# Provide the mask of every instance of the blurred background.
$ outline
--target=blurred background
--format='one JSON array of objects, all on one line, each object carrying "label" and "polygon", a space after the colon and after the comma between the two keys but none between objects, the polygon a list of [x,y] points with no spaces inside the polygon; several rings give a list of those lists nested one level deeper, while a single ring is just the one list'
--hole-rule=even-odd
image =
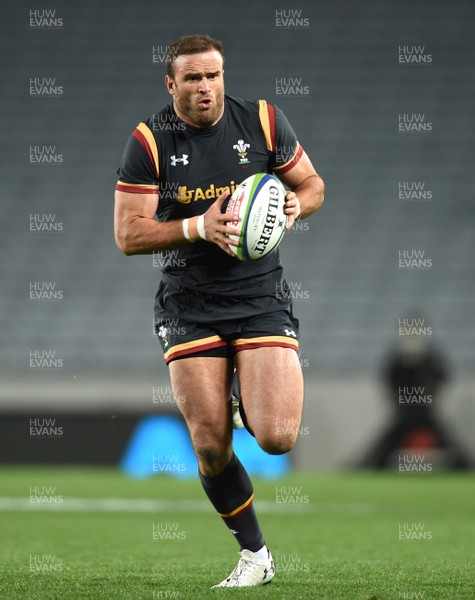
[{"label": "blurred background", "polygon": [[282,3],[242,0],[238,3],[140,0],[130,3],[85,0],[79,4],[15,2],[2,7],[1,197],[0,396],[0,461],[4,463],[126,464],[132,450],[139,452],[164,432],[159,452],[173,451],[166,433],[178,425],[167,372],[153,329],[153,301],[160,277],[158,256],[124,257],[113,240],[113,193],[123,149],[133,127],[170,101],[164,85],[166,46],[185,33],[207,33],[222,40],[226,54],[226,93],[250,99],[265,98],[282,108],[326,185],[326,200],[322,210],[287,234],[280,252],[302,327],[301,359],[306,381],[306,405],[299,440],[290,460],[297,470],[382,467],[398,469],[401,453],[417,451],[432,468],[469,468],[475,459],[475,339],[474,116],[475,96],[473,28],[475,5],[469,0],[451,2],[370,0]]}]

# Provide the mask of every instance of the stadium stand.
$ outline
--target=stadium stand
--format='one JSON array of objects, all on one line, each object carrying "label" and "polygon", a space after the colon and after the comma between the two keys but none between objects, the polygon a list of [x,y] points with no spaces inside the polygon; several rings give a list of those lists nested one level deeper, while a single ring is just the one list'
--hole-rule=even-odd
[{"label": "stadium stand", "polygon": [[[475,278],[474,273],[473,191],[475,82],[473,78],[475,5],[469,0],[460,0],[454,5],[428,1],[298,2],[303,25],[298,31],[278,25],[274,3],[245,1],[232,5],[211,1],[199,7],[199,14],[182,0],[168,4],[142,0],[130,4],[87,0],[79,4],[58,4],[56,12],[65,22],[60,29],[41,30],[29,27],[29,4],[21,2],[4,6],[1,63],[4,99],[1,117],[2,191],[0,331],[2,379],[36,386],[45,381],[124,377],[134,381],[153,372],[166,373],[152,329],[154,295],[160,276],[151,256],[125,257],[115,247],[112,228],[113,191],[123,148],[133,126],[169,101],[163,82],[165,67],[153,57],[180,35],[200,30],[221,38],[225,45],[227,93],[248,98],[264,97],[282,107],[326,183],[326,202],[320,213],[286,236],[280,253],[296,297],[295,310],[303,325],[302,356],[312,377],[362,374],[374,378],[391,343],[398,333],[398,320],[412,310],[420,310],[459,375],[473,371]],[[31,351],[52,350],[64,361],[60,372],[37,373],[28,365]],[[50,281],[62,294],[61,301],[30,301],[30,285]],[[33,146],[51,146],[63,162],[54,166],[30,164]],[[63,92],[38,98],[30,92],[31,78],[53,78]],[[399,55],[415,45],[422,46],[431,63],[418,66],[399,65]],[[399,252],[423,251],[431,266],[410,269],[399,267]],[[400,133],[400,116],[417,114],[430,130],[423,133]],[[31,221],[51,218],[61,225],[60,231],[45,233],[30,232]],[[426,198],[400,200],[400,186],[415,184],[423,186]],[[279,80],[292,77],[298,93],[280,93]]]}]

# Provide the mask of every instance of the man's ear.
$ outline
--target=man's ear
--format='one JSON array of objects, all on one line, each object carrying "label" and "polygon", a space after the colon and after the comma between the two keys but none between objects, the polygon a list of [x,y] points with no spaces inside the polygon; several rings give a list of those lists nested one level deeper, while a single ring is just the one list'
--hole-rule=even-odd
[{"label": "man's ear", "polygon": [[175,88],[175,83],[173,79],[168,75],[166,75],[165,78],[165,82],[168,92],[172,95],[174,94]]}]

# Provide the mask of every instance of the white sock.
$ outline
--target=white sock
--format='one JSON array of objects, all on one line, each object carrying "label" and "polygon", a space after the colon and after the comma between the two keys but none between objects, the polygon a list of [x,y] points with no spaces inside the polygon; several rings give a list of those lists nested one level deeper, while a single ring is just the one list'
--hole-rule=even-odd
[{"label": "white sock", "polygon": [[268,560],[268,550],[265,544],[261,549],[254,553],[254,555],[256,558],[258,562],[263,562],[267,560]]}]

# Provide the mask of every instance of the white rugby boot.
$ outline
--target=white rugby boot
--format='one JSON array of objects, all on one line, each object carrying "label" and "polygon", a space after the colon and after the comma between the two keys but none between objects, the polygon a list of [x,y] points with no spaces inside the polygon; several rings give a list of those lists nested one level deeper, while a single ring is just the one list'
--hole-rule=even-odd
[{"label": "white rugby boot", "polygon": [[244,425],[240,412],[240,407],[241,399],[232,394],[231,398],[232,414],[233,429],[243,429]]},{"label": "white rugby boot", "polygon": [[244,427],[244,424],[240,412],[240,405],[241,403],[239,382],[237,377],[236,368],[234,368],[233,378],[233,382],[231,398],[232,418],[233,425],[233,429],[240,429]]},{"label": "white rugby boot", "polygon": [[254,433],[250,427],[247,419],[241,399],[241,395],[239,381],[236,373],[236,369],[234,369],[233,382],[231,398],[232,417],[233,429],[240,429],[245,428],[254,437],[255,437]]},{"label": "white rugby boot", "polygon": [[270,552],[268,549],[268,558],[264,560],[258,560],[255,553],[245,549],[240,552],[241,557],[237,565],[228,577],[224,580],[210,588],[229,587],[248,587],[261,585],[269,583],[273,578],[275,574],[275,569],[273,560]]}]

